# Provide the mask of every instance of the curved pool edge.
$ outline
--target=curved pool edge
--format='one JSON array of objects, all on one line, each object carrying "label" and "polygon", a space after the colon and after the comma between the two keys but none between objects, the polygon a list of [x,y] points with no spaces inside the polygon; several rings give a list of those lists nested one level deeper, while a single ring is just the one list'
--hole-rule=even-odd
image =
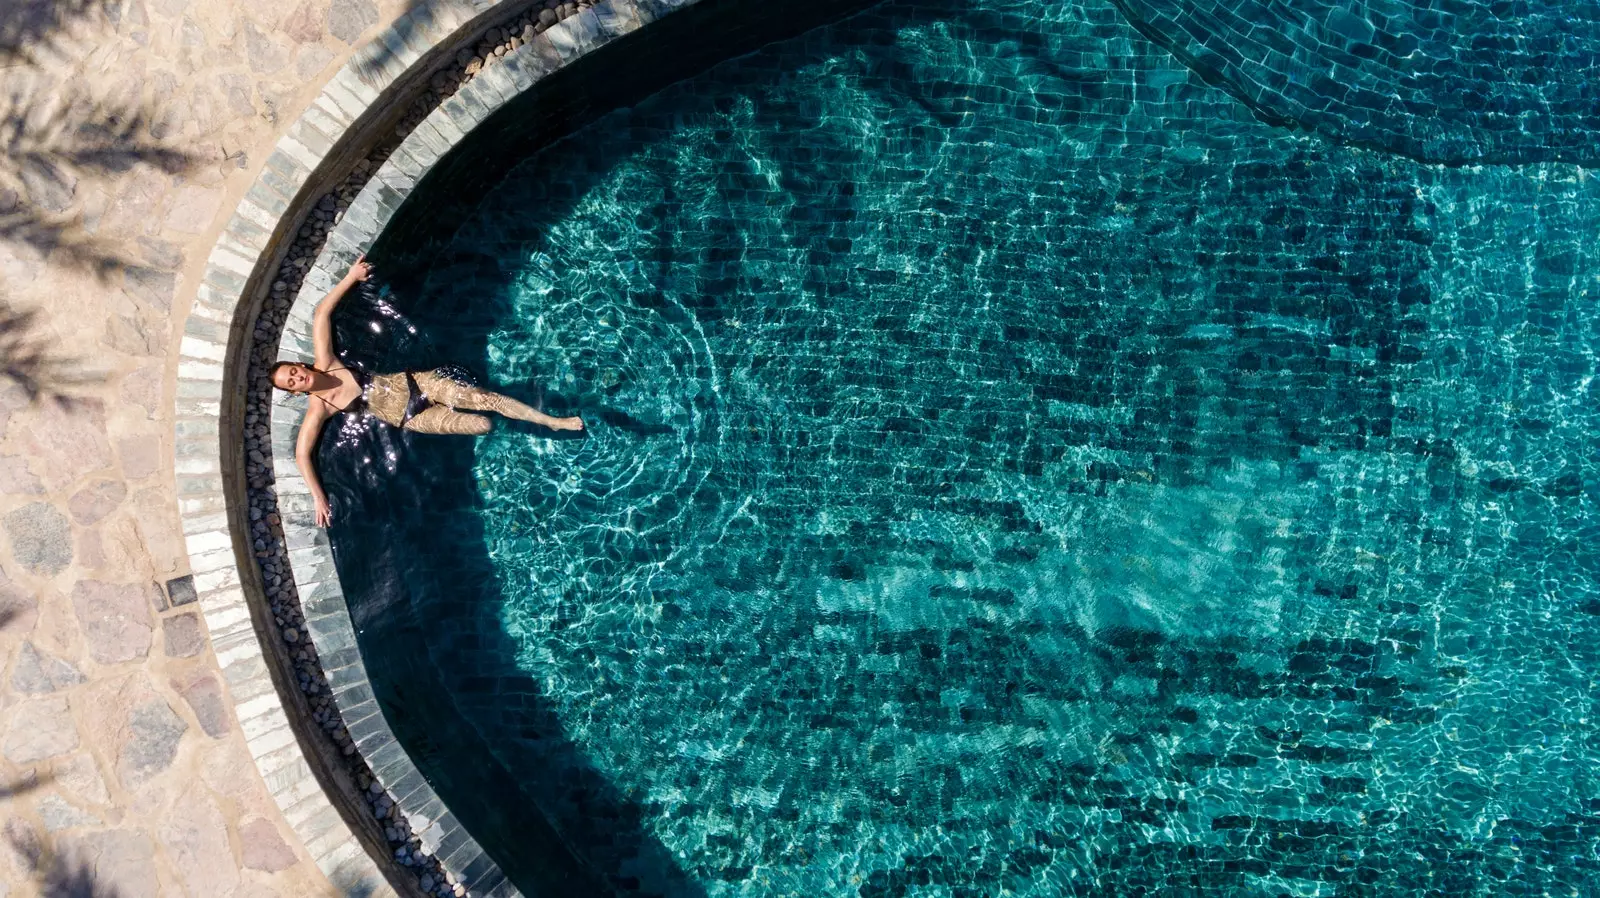
[{"label": "curved pool edge", "polygon": [[[309,491],[292,458],[303,399],[277,394],[263,406],[251,360],[265,349],[309,353],[311,310],[357,254],[382,233],[413,188],[475,130],[535,84],[671,13],[698,6],[743,51],[869,4],[863,0],[825,0],[790,21],[760,6],[695,0],[603,0],[551,24],[480,69],[455,60],[468,79],[423,117],[406,115],[412,100],[427,100],[427,80],[451,69],[446,57],[537,6],[531,0],[434,0],[421,4],[359,50],[280,140],[218,239],[186,323],[179,354],[175,433],[180,518],[205,614],[253,758],[287,821],[329,879],[346,894],[442,895],[519,896],[523,893],[441,799],[392,729],[367,673],[327,532],[315,527]],[[668,56],[711,64],[727,56],[719,45],[703,45],[683,54],[666,45]],[[523,123],[542,137],[565,137],[576,123],[565,120]],[[343,184],[355,195],[333,215],[322,205]],[[641,97],[677,79],[624,82]],[[308,242],[314,214],[333,221]],[[286,280],[291,306],[280,305]]]},{"label": "curved pool edge", "polygon": [[[271,427],[272,461],[286,543],[310,638],[317,648],[336,704],[357,750],[369,760],[373,773],[430,852],[470,893],[509,897],[522,895],[456,818],[412,761],[382,713],[357,644],[354,624],[337,573],[327,532],[315,526],[311,494],[295,463],[293,453],[306,400],[275,391]],[[412,190],[430,170],[482,122],[536,82],[586,54],[697,0],[605,0],[556,24],[469,81],[410,132],[371,177],[330,233],[293,301],[281,335],[280,356],[311,354],[311,322],[315,307],[362,250],[372,245]]]},{"label": "curved pool edge", "polygon": [[[175,475],[180,519],[198,598],[252,760],[289,825],[332,884],[348,895],[423,894],[414,874],[394,862],[362,792],[341,761],[339,748],[312,722],[306,698],[296,687],[290,648],[270,610],[263,575],[254,557],[246,493],[243,404],[254,322],[277,269],[319,196],[392,132],[406,105],[444,55],[466,45],[483,29],[528,7],[526,0],[423,0],[355,53],[281,138],[223,230],[209,258],[182,332],[174,397]],[[393,796],[427,851],[471,894],[507,898],[521,894],[440,803],[376,711],[333,568],[326,534],[313,526],[305,484],[293,469],[291,444],[289,471],[279,465],[276,488],[282,498],[283,537],[304,605],[336,612],[309,618],[307,627],[354,743],[385,788],[407,787],[406,794]],[[585,13],[583,24],[553,26],[542,44],[554,53],[592,47],[594,14]],[[689,3],[603,3],[653,16]]]},{"label": "curved pool edge", "polygon": [[[297,576],[308,571],[313,575],[320,574],[324,579],[322,584],[307,586],[306,608],[320,610],[323,602],[330,600],[330,596],[324,593],[324,587],[328,582],[339,600],[331,612],[335,626],[340,619],[349,624],[350,615],[336,577],[332,575],[331,554],[327,542],[321,533],[305,523],[304,517],[308,512],[304,495],[298,493],[295,499],[288,499],[289,482],[296,473],[290,468],[280,477],[282,481],[278,486],[285,490],[284,515],[285,523],[284,530],[295,538],[295,553],[292,567]],[[394,221],[389,216],[395,214],[395,209],[385,209],[387,194],[375,184],[369,184],[370,190],[363,190],[361,194],[364,212],[359,214],[353,210],[347,217],[346,221],[367,220],[367,213],[372,213],[373,222],[366,239],[384,231],[385,223]],[[323,614],[316,614],[315,618],[318,622],[313,629],[312,635],[318,646],[324,650],[324,656],[331,664],[345,652],[354,652],[358,664],[360,659],[353,640],[340,648],[336,638],[330,641],[329,631],[322,629]],[[378,744],[378,739],[388,733],[388,726],[367,728],[366,719],[375,717],[382,724],[382,715],[369,713],[365,719],[351,723],[351,731],[359,733],[363,752]],[[339,709],[343,713],[370,711],[376,706],[368,698],[357,701],[360,692],[353,687],[341,688],[337,695]],[[292,441],[294,426],[290,415],[275,415],[273,433],[280,448],[275,457],[287,462],[286,444]],[[339,273],[341,265],[348,257],[338,258],[338,249],[330,249],[317,254],[319,277],[334,278]],[[305,321],[310,317],[301,313],[308,312],[307,300],[314,302],[321,292],[309,285],[303,293],[297,293],[298,301],[296,305],[298,325],[291,325],[291,329],[299,326],[302,340]],[[405,173],[397,166],[419,163],[414,157],[407,163],[408,153],[396,153],[390,165],[380,166],[381,170],[389,172],[391,179],[396,172]],[[474,114],[473,128],[494,113],[495,106],[487,105],[488,101],[480,97],[479,101],[485,104],[482,115]],[[348,236],[352,239],[359,237],[363,226],[358,223],[352,225]],[[397,790],[405,787],[397,782],[393,783],[386,779],[383,783]],[[360,671],[362,679],[354,682],[369,686],[365,681],[366,669],[361,666]],[[464,94],[458,101],[465,104],[474,94]],[[352,245],[361,247],[367,244],[358,240]],[[353,637],[355,632],[347,626],[345,631]],[[373,762],[377,764],[380,756],[372,754]],[[460,130],[473,133],[472,126]],[[387,734],[388,741],[393,742],[393,734]],[[343,245],[338,241],[334,241],[330,246]],[[364,204],[373,197],[371,207]],[[373,671],[381,671],[381,667],[373,666]],[[384,678],[380,672],[378,676],[380,684]],[[270,341],[261,341],[256,344],[261,346]],[[355,595],[354,582],[350,594]],[[420,181],[423,175],[419,174],[416,180]],[[425,818],[418,815],[419,823]],[[219,645],[219,655],[223,648]]]}]

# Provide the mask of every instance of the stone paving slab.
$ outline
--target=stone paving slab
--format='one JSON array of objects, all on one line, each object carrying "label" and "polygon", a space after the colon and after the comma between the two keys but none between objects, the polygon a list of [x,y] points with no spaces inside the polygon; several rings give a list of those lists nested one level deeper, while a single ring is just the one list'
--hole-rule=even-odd
[{"label": "stone paving slab", "polygon": [[[281,293],[286,281],[324,292],[333,281],[319,272],[303,278],[303,262],[284,251],[297,227],[301,240],[327,216],[334,194],[304,199],[311,187],[368,170],[352,148],[385,138],[395,108],[404,109],[441,54],[432,52],[433,43],[499,36],[479,48],[512,39],[494,23],[522,10],[525,4],[467,0],[425,0],[359,50],[293,124],[246,191],[238,211],[211,248],[192,319],[179,348],[174,454],[179,493],[209,507],[244,484],[227,485],[243,432],[250,534],[207,508],[183,508],[183,528],[203,610],[215,638],[241,628],[249,610],[243,590],[261,590],[264,575],[266,596],[256,600],[267,655],[245,638],[230,646],[225,671],[236,690],[260,691],[268,675],[300,686],[284,710],[265,704],[254,718],[238,707],[249,747],[257,759],[293,748],[292,730],[315,743],[313,765],[344,785],[334,788],[334,805],[347,810],[351,826],[304,781],[274,777],[272,795],[306,848],[335,885],[363,892],[381,886],[381,875],[408,876],[398,868],[379,872],[363,854],[362,841],[381,858],[386,838],[423,892],[511,894],[502,877],[418,776],[404,815],[390,813],[401,797],[386,793],[357,751],[398,746],[378,713],[367,713],[361,729],[346,729],[349,712],[376,710],[343,608],[324,534],[311,528],[278,528],[281,516],[306,512],[305,491],[291,464],[278,457],[269,464],[253,441],[268,431],[259,414],[229,404],[236,382],[222,367],[230,345],[259,364],[259,351],[214,326],[220,318],[247,328],[250,315],[230,316],[230,309],[254,309],[259,297]],[[338,207],[347,220],[374,222],[400,202],[375,191],[364,206]],[[301,640],[320,634],[337,666],[324,670],[316,666],[319,648]],[[307,314],[298,316],[290,344],[304,349]],[[306,590],[313,621],[303,620],[294,581]],[[330,238],[326,249],[353,257],[358,247]],[[402,752],[385,768],[414,773]],[[524,15],[521,38],[545,27]],[[413,64],[422,75],[401,85],[396,80]],[[273,314],[263,314],[254,329],[277,327]],[[575,18],[576,5],[567,6],[560,18]],[[482,48],[478,67],[494,62]],[[248,566],[236,579],[229,570],[241,563]]]},{"label": "stone paving slab", "polygon": [[[177,390],[177,372],[217,383],[233,310],[200,282],[228,211],[240,201],[274,152],[302,167],[314,160],[306,142],[283,133],[360,45],[403,12],[401,0],[303,0],[284,4],[116,0],[103,4],[34,4],[18,15],[52,14],[21,48],[0,44],[5,118],[27,124],[0,167],[0,301],[9,345],[40,350],[30,381],[0,384],[0,895],[37,895],[44,876],[82,873],[107,895],[253,897],[339,894],[272,799],[274,788],[310,778],[298,752],[264,783],[236,703],[276,705],[276,694],[257,689],[263,670],[233,657],[254,635],[238,595],[230,548],[209,540],[224,519],[214,456],[179,462],[184,488],[173,477],[176,409],[186,413],[216,412],[216,392]],[[269,210],[246,204],[231,242],[216,253],[234,269],[273,223]],[[7,6],[0,38],[10,38],[16,8]],[[179,513],[201,528],[186,534]],[[56,7],[88,7],[80,18]]]},{"label": "stone paving slab", "polygon": [[[307,488],[293,461],[293,447],[304,408],[304,399],[275,393],[270,415],[272,485],[279,499],[261,505],[281,512],[283,537],[290,547],[287,557],[307,630],[317,650],[328,688],[355,748],[367,759],[385,798],[392,800],[420,839],[422,850],[436,859],[453,878],[468,884],[473,893],[511,897],[520,894],[462,827],[410,761],[375,705],[325,534],[314,526],[310,502],[290,500],[306,496]],[[558,21],[522,33],[523,40],[502,48],[495,64],[472,77],[415,125],[392,152],[386,152],[377,170],[329,218],[320,250],[299,244],[290,253],[311,252],[315,260],[304,275],[289,274],[298,288],[289,307],[278,313],[283,324],[275,357],[309,355],[314,306],[362,250],[371,245],[414,185],[464,136],[541,77],[675,9],[692,5],[692,0],[646,9],[631,0],[605,0],[564,12]],[[227,267],[228,258],[213,256],[213,269]],[[292,183],[277,190],[282,196],[294,191]],[[267,338],[258,324],[256,339]]]},{"label": "stone paving slab", "polygon": [[[297,406],[278,406],[270,430],[277,457],[245,461],[252,491],[270,493],[273,518],[283,517],[283,576],[292,572],[310,619],[251,607],[267,546],[236,538],[226,490],[239,476],[235,441],[239,383],[228,371],[230,345],[241,346],[251,307],[309,203],[300,195],[353,163],[344,132],[385,118],[394,82],[444,40],[457,40],[524,2],[420,0],[405,11],[380,0],[307,0],[287,10],[152,0],[114,0],[73,21],[45,3],[43,25],[3,71],[21,133],[34,140],[0,175],[0,283],[24,333],[18,354],[39,370],[0,390],[0,792],[6,798],[0,896],[76,870],[125,895],[393,894],[321,782],[290,724],[307,714],[299,694],[285,707],[273,683],[281,646],[257,641],[257,626],[275,630],[292,653],[308,634],[326,659],[325,684],[343,718],[319,721],[348,756],[358,749],[373,761],[379,817],[398,805],[429,858],[485,896],[519,895],[416,772],[373,702],[323,534],[310,526],[306,488],[280,450],[293,435]],[[546,10],[465,70],[483,72],[431,114],[340,212],[311,268],[293,279],[300,298],[284,330],[284,351],[309,351],[307,297],[321,296],[449,146],[542,76],[695,0],[585,0]]]}]

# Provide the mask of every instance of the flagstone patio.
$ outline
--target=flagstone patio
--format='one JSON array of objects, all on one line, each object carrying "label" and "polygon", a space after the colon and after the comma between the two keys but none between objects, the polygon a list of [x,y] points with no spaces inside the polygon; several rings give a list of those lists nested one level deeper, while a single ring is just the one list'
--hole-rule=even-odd
[{"label": "flagstone patio", "polygon": [[289,827],[253,763],[198,610],[174,493],[172,400],[178,340],[207,256],[227,217],[281,135],[359,44],[404,10],[396,0],[309,0],[291,5],[167,0],[33,1],[0,25],[0,73],[7,158],[0,166],[0,347],[7,376],[0,385],[0,830],[0,896],[47,894],[93,883],[97,897],[338,895]]}]

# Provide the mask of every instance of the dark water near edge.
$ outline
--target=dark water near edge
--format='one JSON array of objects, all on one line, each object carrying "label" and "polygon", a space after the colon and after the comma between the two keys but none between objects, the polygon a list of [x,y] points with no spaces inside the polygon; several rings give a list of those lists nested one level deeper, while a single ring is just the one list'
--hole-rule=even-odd
[{"label": "dark water near edge", "polygon": [[[412,437],[366,489],[387,495],[383,528],[339,534],[344,583],[373,628],[392,612],[377,584],[398,581],[449,701],[471,730],[413,735],[431,778],[490,756],[522,781],[522,795],[476,798],[535,803],[579,855],[626,891],[715,895],[1586,895],[1597,864],[1596,578],[1596,263],[1600,188],[1549,130],[1491,119],[1374,116],[1359,141],[1312,119],[1263,124],[1234,98],[1261,88],[1201,80],[1107,5],[895,3],[725,65],[598,122],[514,169],[396,306],[425,339],[400,340],[380,367],[459,360],[519,397],[582,412],[593,426],[586,441],[508,426],[477,442]],[[1597,46],[1596,31],[1577,19],[1546,94],[1566,92],[1572,54]],[[1421,147],[1450,162],[1488,146],[1518,164],[1470,168],[1423,164]],[[351,579],[352,558],[387,541],[392,572]],[[1460,65],[1416,89],[1443,92],[1489,70]],[[1491,18],[1510,42],[1544,7]],[[368,637],[369,660],[395,647]]]}]

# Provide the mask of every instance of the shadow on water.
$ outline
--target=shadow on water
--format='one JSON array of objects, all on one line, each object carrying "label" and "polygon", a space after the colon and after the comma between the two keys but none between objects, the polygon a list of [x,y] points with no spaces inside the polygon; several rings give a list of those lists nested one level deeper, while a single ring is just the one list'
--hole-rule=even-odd
[{"label": "shadow on water", "polygon": [[[353,427],[336,419],[322,437],[318,463],[336,511],[332,545],[376,694],[405,748],[452,810],[513,880],[533,894],[656,894],[692,898],[705,892],[648,831],[641,805],[608,782],[570,739],[542,696],[545,687],[515,666],[516,649],[498,619],[503,589],[476,514],[472,440],[397,433],[380,425]],[[565,69],[485,126],[473,153],[493,144],[494,130],[537,124],[535,139],[520,141],[521,154],[503,159],[453,154],[418,192],[439,201],[424,211],[409,203],[370,255],[382,264],[394,298],[449,333],[415,340],[368,296],[341,309],[337,342],[347,358],[381,359],[385,368],[419,368],[450,362],[484,373],[487,330],[499,313],[487,296],[418,297],[434,253],[497,177],[544,141],[743,50],[805,30],[865,5],[857,2],[794,4],[784,11],[710,0],[648,28],[648,41],[624,40]],[[540,397],[511,384],[490,385],[556,415],[571,410],[641,436],[671,430],[605,405],[603,393]],[[483,254],[450,262],[504,280],[500,260]],[[537,437],[582,439],[510,424]],[[432,357],[440,344],[449,346],[449,358]],[[461,189],[437,189],[460,181]]]},{"label": "shadow on water", "polygon": [[[573,894],[603,894],[605,877],[552,828],[531,799],[534,787],[553,788],[559,784],[539,781],[538,772],[487,763],[497,754],[455,705],[446,681],[431,666],[431,643],[456,626],[466,628],[472,639],[452,642],[460,650],[503,656],[513,649],[496,643],[498,630],[474,613],[495,607],[500,587],[474,516],[458,509],[463,495],[471,496],[472,440],[396,433],[379,423],[363,434],[327,434],[320,460],[338,516],[332,535],[342,580],[365,652],[374,692],[410,755],[454,811],[514,880]],[[508,704],[538,695],[537,684],[508,682],[492,688]],[[462,614],[449,619],[425,615],[431,596],[445,596]],[[449,558],[450,581],[442,582],[429,558]],[[390,462],[374,461],[353,452],[384,452]]]},{"label": "shadow on water", "polygon": [[[375,686],[397,732],[451,806],[515,880],[523,882],[601,880],[618,891],[690,896],[703,891],[647,831],[642,807],[609,784],[568,738],[541,697],[543,687],[515,666],[516,648],[497,621],[502,586],[477,518],[460,504],[476,496],[469,441],[372,434],[365,456],[325,450],[322,465],[341,514],[334,541]],[[441,198],[419,221],[416,210],[403,210],[373,257],[383,264],[397,297],[404,297],[453,355],[430,359],[430,345],[379,349],[389,367],[425,367],[451,360],[484,370],[487,328],[502,316],[493,288],[473,295],[418,296],[421,284],[459,222],[516,156],[504,160],[500,169],[474,157],[474,173],[464,174],[460,157],[418,193]],[[777,134],[785,189],[807,200],[795,208],[799,244],[818,253],[805,275],[816,294],[844,302],[856,286],[828,268],[835,241],[849,239],[837,227],[855,212],[850,167],[852,148],[838,145],[807,153],[799,142],[827,138],[818,128],[794,128],[797,110],[757,105],[762,133]],[[960,39],[989,43],[1013,36],[1002,23],[970,15],[961,4],[896,9],[890,22],[834,30],[824,45],[794,50],[779,70],[852,49],[871,53],[875,64],[867,86],[878,96],[947,129],[959,129],[965,117],[956,85],[926,86],[896,47],[878,42],[886,27],[941,21],[961,31]],[[679,253],[668,232],[644,262],[661,270],[697,264],[707,288],[689,295],[697,318],[710,326],[725,316],[718,299],[751,286],[719,276],[721,262],[738,259],[742,249],[729,207],[705,257]],[[506,284],[517,261],[471,250],[448,257],[454,281],[481,285]],[[565,184],[565,197],[576,201],[624,157],[624,147],[584,147],[587,179]],[[517,110],[526,120],[579,122],[616,101],[583,107],[560,95],[536,98],[549,107]],[[1019,44],[1048,77],[1082,88],[1088,82],[1047,61],[1048,48],[1025,40]],[[1054,389],[1081,400],[1096,396],[1096,382],[1054,381]],[[602,408],[601,421],[643,431],[650,426]],[[349,320],[340,343],[349,350],[358,340],[360,320]],[[755,173],[729,171],[730,191]],[[439,190],[453,176],[466,181],[466,190]],[[430,670],[430,658],[442,643],[451,651]],[[563,213],[558,204],[540,210],[551,221]],[[493,122],[489,137],[474,147],[493,146]],[[1003,428],[988,439],[1003,443]]]},{"label": "shadow on water", "polygon": [[[982,380],[1018,390],[953,433],[972,470],[931,465],[906,492],[944,511],[995,518],[997,532],[1038,534],[1021,503],[958,498],[949,479],[995,471],[1034,478],[1073,448],[1103,448],[1149,459],[1147,471],[1096,460],[1069,487],[1103,492],[1114,481],[1196,484],[1238,459],[1293,464],[1307,447],[1341,451],[1382,447],[1398,419],[1393,380],[1419,357],[1412,344],[1425,329],[1428,203],[1376,165],[1351,163],[1332,176],[1304,145],[1273,144],[1269,163],[1190,155],[1185,165],[1155,165],[1207,138],[1172,126],[1201,114],[1229,123],[1233,102],[1198,87],[1137,103],[1128,63],[1102,64],[1109,42],[1129,39],[1113,12],[1062,43],[1029,33],[1008,17],[947,0],[881,6],[842,27],[768,51],[773,58],[722,78],[728,97],[681,99],[727,112],[735,100],[754,99],[752,132],[766,136],[779,187],[795,198],[784,237],[809,260],[800,276],[816,313],[786,336],[830,344],[849,333],[852,298],[879,285],[843,265],[865,205],[856,197],[864,150],[827,129],[819,111],[760,101],[757,79],[851,53],[862,59],[860,87],[912,136],[949,138],[956,153],[1002,137],[978,107],[1015,102],[1039,123],[1108,153],[1052,161],[1079,174],[1069,218],[1095,227],[1026,220],[1047,243],[1014,245],[975,219],[944,246],[904,246],[924,271],[1050,253],[1065,260],[1053,296],[1020,297],[992,318],[963,308],[957,316],[978,348],[1064,346],[1070,363],[1041,368],[1026,352],[987,351]],[[649,808],[605,779],[554,716],[545,685],[521,671],[499,618],[503,583],[480,527],[472,441],[374,431],[342,444],[325,438],[322,465],[340,516],[333,541],[375,689],[397,733],[449,805],[516,881],[649,894],[698,895],[706,891],[649,831]],[[512,106],[433,176],[373,250],[405,315],[431,337],[410,343],[366,336],[370,314],[353,305],[341,321],[341,347],[396,368],[455,362],[486,372],[486,334],[509,311],[500,305],[522,260],[451,244],[458,227],[511,167],[575,128],[700,65],[649,56],[650,44],[617,45],[628,61],[597,53]],[[1435,681],[1419,630],[1397,622],[1377,640],[1303,640],[1280,647],[1295,659],[1286,671],[1244,662],[1261,647],[1211,634],[1177,640],[1133,626],[1041,628],[1040,637],[1079,647],[1091,676],[1154,683],[1152,696],[1120,705],[1107,754],[1139,755],[1164,728],[1195,721],[1182,695],[1351,703],[1365,722],[1427,719],[1416,684]],[[730,326],[738,294],[772,292],[745,273],[736,194],[766,196],[753,167],[728,161],[709,238],[691,247],[666,223],[639,263],[652,275],[697,277],[685,300],[708,331]],[[939,700],[927,683],[968,682],[987,699],[972,725],[1027,719],[1016,684],[985,665],[1025,633],[968,622],[958,653],[915,631],[885,650],[925,659],[894,696],[931,720]],[[1256,874],[1308,845],[1330,882],[1374,872],[1394,855],[1355,864],[1370,835],[1309,822],[1259,819],[1219,824],[1248,831]],[[667,137],[640,115],[630,147],[573,140],[548,152],[580,154],[537,211],[541,221],[559,221],[639,145]],[[885,36],[919,26],[958,47],[1000,48],[1004,84],[939,82],[918,70],[919,55]],[[1184,760],[1192,767],[1248,767],[1272,757],[1337,767],[1364,759],[1303,733],[1260,727],[1238,751]],[[934,441],[940,428],[911,410],[851,436],[853,486],[882,479],[885,448]],[[872,386],[896,387],[897,365],[924,353],[912,315],[895,313],[869,324],[886,338]],[[603,394],[540,397],[511,384],[505,392],[645,436],[664,429],[607,407]],[[1195,885],[1239,884],[1239,852],[1174,845],[1166,863],[1193,871]],[[1092,757],[1041,783],[1046,800],[1073,801],[1120,787]],[[874,538],[864,527],[810,553],[843,580],[854,579]],[[924,779],[937,786],[908,804],[935,826],[964,774],[954,765]],[[873,874],[862,895],[896,895],[937,875],[912,857],[905,869]],[[1145,864],[1165,850],[1131,838],[1108,849],[1107,867]],[[1178,809],[1127,798],[1118,807],[1128,824],[1159,826]],[[827,372],[805,372],[800,383],[820,416],[835,397]],[[943,410],[970,411],[961,376],[938,378]],[[443,271],[478,292],[421,295],[427,276]],[[1132,409],[1131,416],[1050,420],[1061,402],[1079,409]],[[1321,780],[1332,801],[1366,786],[1337,772]],[[965,212],[931,190],[924,211],[957,219]],[[1146,151],[1148,183],[1129,183],[1127,155]],[[1316,582],[1293,587],[1352,597],[1354,584]],[[801,447],[776,447],[798,462],[797,482],[812,475]],[[1042,698],[1082,702],[1101,682]],[[797,619],[793,634],[852,621]],[[679,200],[666,173],[657,189],[669,205]],[[1253,222],[1216,213],[1260,206]],[[987,175],[969,159],[950,177]],[[664,300],[647,292],[627,299],[647,306]],[[1417,824],[1411,842],[1426,845],[1426,825]],[[971,882],[1005,882],[994,869]],[[1183,769],[1158,773],[1182,786]]]},{"label": "shadow on water", "polygon": [[[1051,401],[1101,409],[1125,407],[1131,390],[1149,385],[1131,425],[1076,424],[1070,441],[1154,453],[1158,477],[1169,483],[1201,480],[1239,456],[1291,462],[1307,449],[1360,449],[1384,442],[1396,424],[1395,380],[1422,357],[1417,347],[1427,327],[1432,205],[1381,163],[1350,153],[1337,169],[1326,162],[1327,146],[1283,146],[1245,163],[1220,154],[1174,162],[1182,151],[1206,147],[1206,133],[1251,133],[1264,144],[1272,129],[1247,119],[1231,125],[1233,99],[1197,85],[1135,101],[1139,65],[1179,67],[1161,51],[1134,40],[1134,56],[1115,58],[1130,31],[1111,9],[1084,9],[1086,24],[1070,34],[1036,34],[1011,16],[956,0],[882,4],[826,34],[826,54],[863,57],[858,84],[905,133],[943,133],[950,149],[941,190],[981,195],[994,120],[1011,103],[1020,124],[1091,145],[1111,139],[1101,153],[1062,160],[1078,184],[1100,184],[1070,198],[1070,229],[1020,210],[1003,238],[979,218],[946,247],[915,247],[918,258],[970,264],[982,256],[1021,270],[1042,253],[1058,258],[1061,270],[1049,296],[1034,296],[1035,316],[1018,300],[998,322],[978,312],[971,324],[980,349],[1036,343],[1070,347],[1070,367],[1038,369],[1017,352],[1004,376],[1032,386],[997,418],[992,441],[1029,446],[1021,464],[1037,471],[1041,447],[1003,420],[1029,410],[1048,421]],[[819,262],[806,272],[818,295],[847,297],[876,286],[843,280],[829,246],[862,238],[858,202],[850,185],[863,166],[861,148],[844,142],[816,107],[756,102],[753,131],[767,136],[784,188],[804,200],[806,219],[788,223]],[[996,48],[993,69],[958,83],[925,75],[927,49],[881,39],[884,33],[914,29],[954,55],[969,47]],[[787,71],[821,58],[794,46],[771,50],[774,70]],[[972,213],[929,194],[922,208],[959,218]],[[1129,156],[1144,157],[1142,177],[1129,177]],[[1239,209],[1260,209],[1255,222],[1229,217]],[[1130,473],[1107,467],[1101,473],[1112,480]]]},{"label": "shadow on water", "polygon": [[599,420],[613,427],[639,437],[646,437],[673,433],[673,428],[666,424],[643,422],[619,410],[599,406],[596,416]]},{"label": "shadow on water", "polygon": [[1207,82],[1229,93],[1263,122],[1319,132],[1339,142],[1403,156],[1429,165],[1516,164],[1559,161],[1592,166],[1595,150],[1592,134],[1600,124],[1592,72],[1600,50],[1600,22],[1591,9],[1575,15],[1570,4],[1544,1],[1509,3],[1463,0],[1447,4],[1344,5],[1300,2],[1173,2],[1169,0],[1110,0],[1134,29],[1181,60]]}]

